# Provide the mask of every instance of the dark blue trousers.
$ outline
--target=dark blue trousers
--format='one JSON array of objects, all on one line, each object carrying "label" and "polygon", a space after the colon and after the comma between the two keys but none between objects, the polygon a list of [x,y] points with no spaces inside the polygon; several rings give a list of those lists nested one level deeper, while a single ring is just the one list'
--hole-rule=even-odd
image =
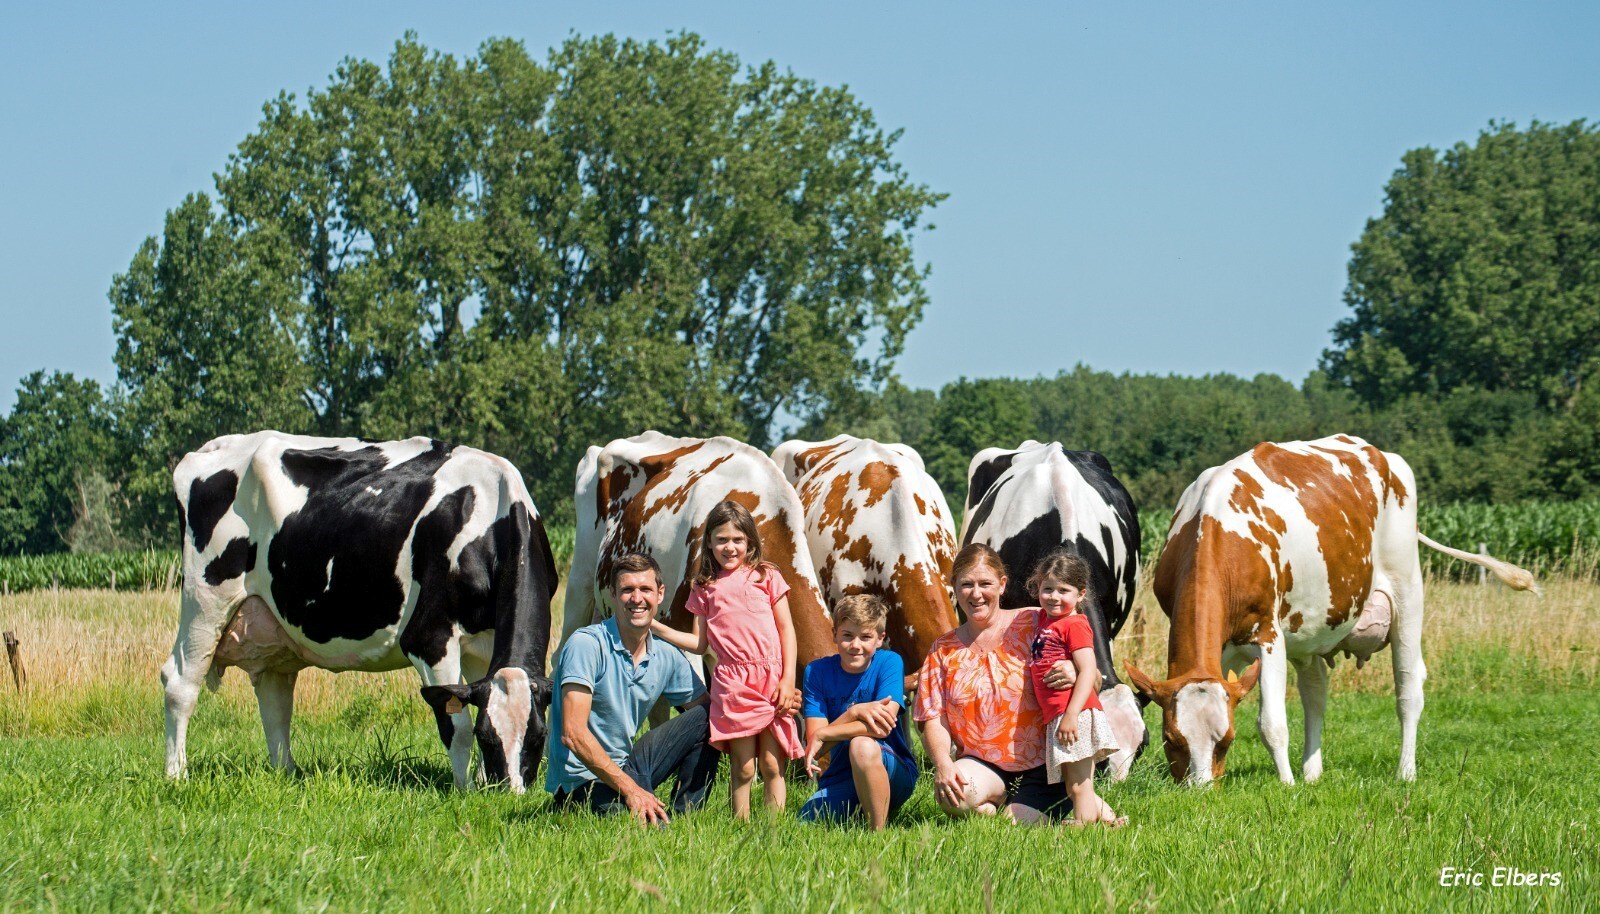
[{"label": "dark blue trousers", "polygon": [[[700,807],[707,798],[721,754],[709,745],[709,713],[706,705],[702,704],[685,711],[646,732],[634,745],[631,754],[620,767],[634,782],[652,791],[670,779],[676,778],[669,806],[675,814]],[[626,813],[627,806],[615,789],[597,779],[570,791],[558,791],[554,801],[558,807],[574,803],[585,803],[598,814]]]}]

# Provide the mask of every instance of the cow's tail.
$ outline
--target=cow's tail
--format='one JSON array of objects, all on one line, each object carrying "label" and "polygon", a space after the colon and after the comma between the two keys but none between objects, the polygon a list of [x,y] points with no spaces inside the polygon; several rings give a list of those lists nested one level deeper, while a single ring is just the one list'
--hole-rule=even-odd
[{"label": "cow's tail", "polygon": [[1535,576],[1525,569],[1490,556],[1471,553],[1441,544],[1418,532],[1418,538],[1421,543],[1445,555],[1480,566],[1490,571],[1501,581],[1515,590],[1532,592],[1536,595],[1540,594]]}]

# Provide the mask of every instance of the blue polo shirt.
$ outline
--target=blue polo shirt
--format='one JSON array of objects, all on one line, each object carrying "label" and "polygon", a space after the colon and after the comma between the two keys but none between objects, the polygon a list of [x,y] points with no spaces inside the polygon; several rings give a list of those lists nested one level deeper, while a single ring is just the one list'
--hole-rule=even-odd
[{"label": "blue polo shirt", "polygon": [[683,705],[697,698],[705,690],[684,653],[651,634],[644,659],[635,665],[633,656],[622,641],[614,618],[576,630],[559,653],[555,671],[557,693],[550,709],[545,787],[552,794],[563,788],[570,790],[598,777],[562,744],[562,687],[571,684],[585,685],[593,696],[588,728],[613,762],[623,765],[632,750],[634,738],[657,701],[664,696],[672,705]]},{"label": "blue polo shirt", "polygon": [[[867,668],[859,673],[845,673],[838,654],[812,661],[805,669],[803,684],[803,716],[808,718],[820,717],[832,722],[855,704],[890,699],[905,707],[903,660],[893,650],[879,649],[872,658]],[[828,751],[834,755],[819,781],[819,788],[852,779],[848,752],[841,755],[836,751],[842,743],[832,743]],[[903,761],[914,766],[914,759],[907,743],[901,721],[897,719],[895,726],[887,738],[878,741]]]}]

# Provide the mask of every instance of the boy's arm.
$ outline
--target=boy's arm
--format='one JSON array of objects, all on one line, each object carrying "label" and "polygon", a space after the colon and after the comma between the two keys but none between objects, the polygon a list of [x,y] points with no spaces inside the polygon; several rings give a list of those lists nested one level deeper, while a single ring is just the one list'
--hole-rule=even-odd
[{"label": "boy's arm", "polygon": [[652,620],[651,630],[653,634],[675,647],[693,654],[702,655],[707,652],[707,641],[705,629],[700,616],[692,616],[691,632],[685,633],[670,627],[658,619]]},{"label": "boy's arm", "polygon": [[[823,742],[843,742],[861,735],[884,740],[893,729],[893,723],[898,717],[902,706],[890,699],[885,700],[852,706],[832,722],[823,721],[823,725],[818,730],[818,738]],[[890,722],[886,729],[878,719],[885,714]],[[822,720],[819,718],[807,718],[808,726],[811,720]]]}]

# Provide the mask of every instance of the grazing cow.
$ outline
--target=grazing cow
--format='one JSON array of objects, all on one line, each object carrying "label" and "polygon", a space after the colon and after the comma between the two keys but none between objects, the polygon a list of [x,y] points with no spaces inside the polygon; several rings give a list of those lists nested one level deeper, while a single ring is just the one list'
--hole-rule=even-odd
[{"label": "grazing cow", "polygon": [[1423,618],[1423,582],[1417,543],[1487,567],[1517,589],[1532,589],[1533,577],[1516,566],[1442,547],[1417,532],[1416,482],[1406,461],[1354,437],[1339,435],[1308,442],[1264,443],[1226,464],[1206,470],[1181,496],[1155,573],[1154,590],[1171,623],[1167,680],[1155,681],[1129,664],[1129,679],[1163,709],[1165,750],[1173,779],[1201,785],[1221,776],[1234,733],[1234,708],[1259,677],[1262,688],[1259,727],[1282,782],[1292,785],[1286,713],[1287,668],[1294,664],[1305,713],[1303,777],[1312,782],[1322,775],[1321,734],[1332,655],[1340,650],[1364,659],[1391,643],[1401,741],[1398,778],[1414,780],[1416,727],[1422,709],[1425,669],[1420,646]]},{"label": "grazing cow", "polygon": [[516,467],[494,455],[421,437],[387,443],[263,433],[219,437],[184,458],[173,473],[183,535],[184,580],[177,640],[161,675],[165,690],[167,774],[176,778],[186,773],[185,732],[203,680],[214,689],[224,668],[237,665],[249,674],[256,691],[271,763],[292,770],[289,736],[296,676],[304,668],[380,671],[411,665],[419,671],[459,787],[466,784],[475,726],[465,703],[478,707],[476,734],[485,776],[521,792],[532,777],[543,751],[543,716],[551,695],[544,664],[557,576],[545,530]]},{"label": "grazing cow", "polygon": [[841,435],[823,442],[787,441],[774,451],[773,458],[794,486],[804,509],[806,539],[823,593],[831,604],[846,595],[868,593],[881,597],[889,608],[889,643],[904,659],[908,673],[915,673],[936,638],[958,625],[948,580],[955,551],[955,530],[943,495],[914,449]]},{"label": "grazing cow", "polygon": [[670,601],[669,624],[687,630],[690,616],[685,608],[706,516],[720,501],[733,500],[749,510],[756,522],[764,559],[776,566],[791,589],[788,598],[797,640],[797,674],[809,660],[835,653],[830,626],[802,529],[803,513],[793,488],[766,454],[733,438],[675,438],[649,431],[635,437],[611,441],[604,449],[591,446],[577,468],[575,492],[576,532],[573,563],[566,596],[563,638],[615,611],[608,586],[613,561],[630,552],[648,553],[660,563]]},{"label": "grazing cow", "polygon": [[1117,678],[1110,645],[1131,612],[1138,574],[1140,535],[1138,516],[1129,493],[1113,475],[1108,461],[1097,452],[1065,450],[1061,444],[1027,441],[1015,449],[989,448],[976,455],[969,466],[965,515],[960,544],[983,543],[998,552],[1012,573],[1001,605],[1008,608],[1039,605],[1026,591],[1026,580],[1043,557],[1063,546],[1079,555],[1090,567],[1090,599],[1080,605],[1094,632],[1096,662],[1103,679],[1100,700],[1122,748],[1106,761],[1112,779],[1122,780],[1149,739],[1137,696]]}]

